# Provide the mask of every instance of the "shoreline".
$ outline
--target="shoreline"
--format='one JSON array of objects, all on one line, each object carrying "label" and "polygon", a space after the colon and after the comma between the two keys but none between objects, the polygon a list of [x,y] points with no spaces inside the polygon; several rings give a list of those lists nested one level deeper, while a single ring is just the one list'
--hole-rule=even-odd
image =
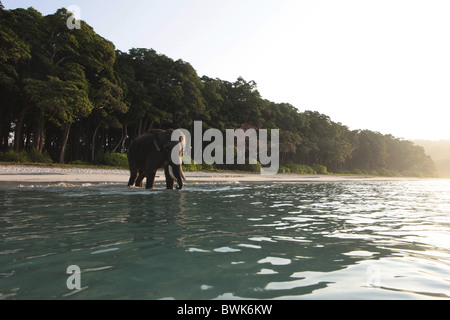
[{"label": "shoreline", "polygon": [[[129,177],[129,170],[116,169],[78,168],[64,168],[39,166],[19,165],[0,165],[0,186],[13,186],[37,184],[39,185],[48,184],[74,184],[78,185],[89,184],[127,184]],[[400,181],[423,180],[423,178],[395,177],[371,177],[352,175],[311,175],[289,174],[265,175],[246,173],[203,172],[184,172],[187,179],[186,185],[204,183],[265,183],[326,182],[370,181]],[[165,181],[164,172],[159,170],[154,183],[162,183]]]}]

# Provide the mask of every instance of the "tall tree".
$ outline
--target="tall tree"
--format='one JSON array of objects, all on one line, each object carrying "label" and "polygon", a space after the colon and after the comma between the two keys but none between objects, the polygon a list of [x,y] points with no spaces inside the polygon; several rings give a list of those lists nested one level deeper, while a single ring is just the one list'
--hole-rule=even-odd
[{"label": "tall tree", "polygon": [[190,64],[180,60],[175,61],[164,55],[157,54],[155,50],[152,50],[139,48],[130,50],[129,55],[133,62],[135,76],[135,80],[143,83],[151,100],[151,106],[162,111],[159,115],[147,114],[148,117],[158,117],[163,116],[162,122],[169,126],[188,127],[193,121],[191,120],[202,116],[205,110],[205,103],[201,92],[203,84]]},{"label": "tall tree", "polygon": [[[23,121],[28,108],[26,102],[22,98],[20,93],[21,89],[20,68],[21,64],[31,59],[31,53],[30,44],[23,35],[29,25],[22,20],[16,12],[5,10],[0,10],[0,75],[0,98],[2,102],[0,105],[0,121],[1,149],[6,150],[8,146],[8,142],[10,126],[13,120],[17,119],[16,124],[16,137],[19,137],[15,142],[15,148],[18,152],[20,145]],[[29,12],[22,10],[19,12],[34,15],[38,18],[41,16],[34,10],[29,10]]]},{"label": "tall tree", "polygon": [[93,110],[91,118],[96,126],[92,136],[91,155],[91,160],[94,161],[95,151],[95,140],[99,129],[111,127],[116,128],[121,128],[121,123],[118,117],[119,114],[123,114],[127,112],[128,108],[127,104],[123,101],[124,97],[123,89],[118,85],[105,78],[100,79],[101,87],[92,94],[94,105],[99,106]]},{"label": "tall tree", "polygon": [[42,29],[40,49],[36,50],[35,57],[39,60],[47,78],[31,77],[26,83],[25,91],[30,99],[35,103],[44,119],[57,125],[62,131],[60,151],[58,161],[62,163],[65,159],[66,146],[72,124],[80,117],[87,117],[95,107],[102,107],[92,103],[88,94],[101,89],[105,82],[104,77],[113,77],[113,66],[115,57],[114,46],[108,41],[97,35],[90,26],[83,21],[81,23],[81,30],[67,28],[66,22],[72,15],[65,9],[60,9],[54,14],[43,17],[40,27]]},{"label": "tall tree", "polygon": [[367,170],[374,170],[385,167],[388,155],[386,147],[386,141],[384,137],[381,133],[375,132],[368,130],[363,130],[359,132],[358,144],[353,154],[353,163],[356,168]]},{"label": "tall tree", "polygon": [[44,117],[62,129],[60,152],[58,161],[64,163],[65,152],[71,126],[78,118],[87,116],[91,113],[93,106],[87,94],[88,85],[83,72],[79,65],[73,64],[71,65],[66,65],[66,68],[73,67],[72,72],[68,72],[71,76],[71,80],[62,80],[57,77],[49,76],[47,81],[32,79],[27,80],[25,91],[41,112]]}]

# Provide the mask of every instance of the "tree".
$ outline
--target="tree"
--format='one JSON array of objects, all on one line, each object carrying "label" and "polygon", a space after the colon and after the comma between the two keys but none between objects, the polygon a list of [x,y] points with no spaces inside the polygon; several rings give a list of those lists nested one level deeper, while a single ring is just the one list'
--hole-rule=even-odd
[{"label": "tree", "polygon": [[95,151],[95,141],[98,130],[102,127],[105,128],[109,127],[120,128],[121,124],[117,114],[123,114],[127,112],[128,108],[127,104],[123,101],[124,97],[123,89],[118,85],[105,78],[100,79],[101,87],[93,93],[93,103],[98,107],[95,108],[91,118],[96,125],[92,138],[92,147],[91,160],[94,161]]},{"label": "tree", "polygon": [[[158,86],[149,82],[155,78],[146,78],[148,73],[140,74],[141,68],[147,67],[144,62],[146,51],[144,50],[132,49],[130,54],[118,51],[116,52],[117,58],[116,62],[114,66],[116,76],[121,83],[124,90],[124,97],[125,101],[129,107],[128,111],[124,117],[122,125],[126,132],[128,124],[135,125],[135,133],[133,137],[139,136],[155,125],[161,125],[165,118],[171,118],[168,113],[154,106],[154,98],[151,93],[159,91]],[[122,134],[122,140],[127,136]]]},{"label": "tree", "polygon": [[386,147],[386,142],[384,137],[382,134],[368,130],[363,130],[359,132],[358,144],[353,154],[353,165],[357,168],[367,170],[374,170],[385,167],[388,155]]},{"label": "tree", "polygon": [[[21,22],[17,13],[2,9],[0,12],[0,18],[1,22],[0,27],[0,99],[2,102],[0,105],[0,119],[1,150],[6,151],[8,144],[9,134],[13,120],[17,118],[16,127],[16,137],[20,137],[21,133],[22,125],[28,107],[21,98],[20,91],[21,87],[20,80],[20,68],[21,64],[31,59],[31,53],[30,46],[26,38],[22,37],[23,28],[28,25]],[[16,141],[15,146],[17,152],[20,145]],[[33,15],[37,12],[29,10]]]},{"label": "tree", "polygon": [[131,49],[130,54],[135,62],[135,68],[136,80],[143,82],[152,100],[152,106],[164,111],[169,116],[164,120],[169,124],[186,127],[190,125],[192,121],[188,120],[203,114],[205,106],[204,100],[201,94],[203,84],[190,64],[180,60],[174,61],[166,56],[157,54],[154,50],[142,49]]},{"label": "tree", "polygon": [[[35,103],[39,110],[39,115],[43,121],[49,121],[61,128],[62,134],[58,162],[64,162],[66,146],[72,124],[81,117],[87,117],[95,106],[91,101],[90,95],[98,95],[97,93],[105,85],[107,77],[113,77],[113,66],[115,57],[114,46],[108,41],[97,35],[89,25],[82,21],[82,30],[69,30],[65,24],[70,15],[66,9],[60,9],[55,14],[46,16],[41,20],[37,20],[42,31],[40,35],[40,46],[36,46],[35,58],[38,62],[35,66],[42,73],[30,72],[24,89],[30,100]],[[46,78],[41,75],[46,74]]]},{"label": "tree", "polygon": [[18,76],[17,63],[31,59],[30,46],[14,32],[10,27],[15,27],[14,14],[8,11],[0,10],[0,18],[2,22],[0,25],[0,46],[2,49],[0,52],[0,86],[14,86]]},{"label": "tree", "polygon": [[302,140],[299,134],[290,131],[284,130],[283,129],[280,133],[279,149],[280,155],[280,162],[287,162],[288,160],[292,160],[294,156],[297,151],[297,147],[302,143]]},{"label": "tree", "polygon": [[[44,117],[62,129],[62,134],[59,159],[59,163],[64,163],[64,159],[66,147],[71,125],[80,117],[86,117],[91,113],[93,106],[87,94],[87,87],[88,85],[83,73],[75,74],[72,75],[77,75],[78,80],[75,77],[71,80],[62,80],[57,77],[49,76],[47,81],[28,79],[25,91],[33,102],[35,102]],[[78,65],[72,65],[78,72],[82,72],[77,67]]]}]

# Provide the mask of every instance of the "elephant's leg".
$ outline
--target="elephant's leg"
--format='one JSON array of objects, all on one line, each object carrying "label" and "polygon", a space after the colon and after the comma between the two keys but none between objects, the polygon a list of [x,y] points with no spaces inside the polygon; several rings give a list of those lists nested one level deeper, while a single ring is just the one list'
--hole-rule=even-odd
[{"label": "elephant's leg", "polygon": [[130,171],[130,178],[128,184],[129,187],[134,185],[137,177],[137,170],[133,170],[135,169],[131,170]]},{"label": "elephant's leg", "polygon": [[167,189],[172,190],[174,187],[174,181],[170,174],[168,169],[168,165],[166,165],[165,168],[165,173],[166,185]]},{"label": "elephant's leg", "polygon": [[144,170],[140,169],[139,171],[139,175],[136,181],[135,186],[138,187],[142,187],[143,185],[143,181],[145,177],[145,175]]},{"label": "elephant's leg", "polygon": [[147,171],[147,176],[146,189],[153,189],[154,187],[154,182],[156,174],[156,170],[152,170],[154,171]]}]

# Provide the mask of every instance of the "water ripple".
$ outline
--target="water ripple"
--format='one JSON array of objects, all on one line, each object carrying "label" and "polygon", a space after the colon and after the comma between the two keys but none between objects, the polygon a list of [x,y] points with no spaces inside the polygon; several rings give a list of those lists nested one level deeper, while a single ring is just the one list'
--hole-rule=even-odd
[{"label": "water ripple", "polygon": [[[394,299],[450,298],[450,181],[421,180],[416,181],[270,184],[188,185],[181,191],[131,189],[115,185],[63,186],[5,189],[0,193],[0,299],[60,298],[71,299],[133,299],[212,299],[219,298],[286,299],[312,298],[323,299]],[[82,272],[82,290],[72,292],[67,289],[65,269],[71,264],[80,265]]]}]

